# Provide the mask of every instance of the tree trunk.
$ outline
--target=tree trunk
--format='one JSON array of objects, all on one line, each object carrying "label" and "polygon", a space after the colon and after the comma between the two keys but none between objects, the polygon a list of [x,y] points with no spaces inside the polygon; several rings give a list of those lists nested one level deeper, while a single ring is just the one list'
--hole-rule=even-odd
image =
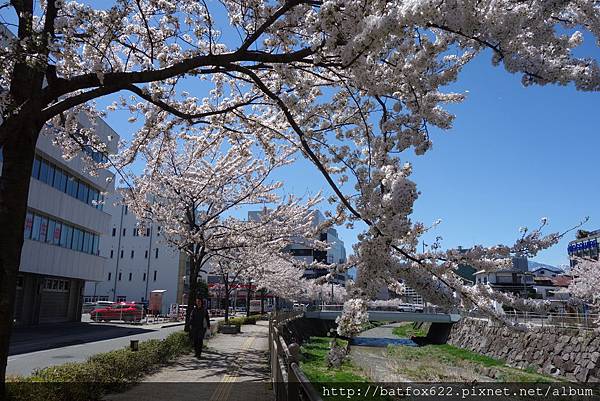
[{"label": "tree trunk", "polygon": [[265,289],[261,289],[261,315],[264,315],[265,312],[264,307],[266,291]]},{"label": "tree trunk", "polygon": [[225,310],[225,324],[228,324],[229,320],[229,299],[230,291],[229,287],[228,278],[225,274],[223,277],[224,285],[224,292],[225,298],[224,296]]},{"label": "tree trunk", "polygon": [[[0,128],[0,136],[3,140],[2,152],[3,156],[2,173],[0,177],[0,324],[0,399],[5,395],[5,375],[12,327],[16,286],[16,279],[19,269],[23,239],[23,234],[32,166],[35,155],[35,148],[41,125],[29,114],[29,118],[16,117],[3,122]],[[21,114],[28,114],[30,111],[22,111]]]},{"label": "tree trunk", "polygon": [[246,316],[249,317],[250,317],[250,309],[251,291],[251,283],[249,283],[247,288],[246,301]]},{"label": "tree trunk", "polygon": [[197,289],[197,281],[199,270],[200,264],[196,257],[190,257],[189,289],[188,294],[185,323],[184,327],[184,331],[189,332],[190,328],[190,320],[191,312],[194,307],[196,303]]}]

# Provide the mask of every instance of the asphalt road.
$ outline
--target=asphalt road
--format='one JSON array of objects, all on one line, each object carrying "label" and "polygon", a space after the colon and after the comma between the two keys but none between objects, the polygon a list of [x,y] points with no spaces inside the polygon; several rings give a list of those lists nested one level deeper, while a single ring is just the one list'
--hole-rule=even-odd
[{"label": "asphalt road", "polygon": [[166,328],[154,327],[135,334],[117,337],[98,341],[86,342],[79,344],[42,350],[33,352],[16,354],[9,356],[8,360],[7,371],[7,375],[30,375],[35,369],[58,365],[69,362],[80,362],[84,361],[89,357],[95,354],[114,350],[129,346],[131,340],[135,339],[141,341],[151,339],[162,339],[174,332],[183,330],[183,326],[164,327]]}]

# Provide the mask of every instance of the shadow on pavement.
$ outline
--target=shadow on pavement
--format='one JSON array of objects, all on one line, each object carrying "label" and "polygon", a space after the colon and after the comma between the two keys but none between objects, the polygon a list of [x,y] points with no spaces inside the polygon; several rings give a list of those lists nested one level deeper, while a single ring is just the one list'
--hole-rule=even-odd
[{"label": "shadow on pavement", "polygon": [[94,324],[82,322],[73,322],[61,324],[43,325],[32,327],[14,328],[11,335],[11,339],[9,349],[9,355],[15,355],[68,346],[104,340],[150,332],[155,330],[140,327],[104,324]]}]

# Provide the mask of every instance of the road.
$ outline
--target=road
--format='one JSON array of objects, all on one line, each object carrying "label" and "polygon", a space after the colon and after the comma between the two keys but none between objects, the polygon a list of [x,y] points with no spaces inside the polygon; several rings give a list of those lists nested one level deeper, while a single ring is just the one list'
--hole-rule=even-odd
[{"label": "road", "polygon": [[7,375],[30,375],[35,369],[58,365],[69,362],[81,362],[93,355],[118,349],[129,346],[131,340],[163,339],[173,332],[184,330],[182,325],[162,328],[158,327],[149,328],[135,334],[129,335],[97,341],[87,342],[79,344],[53,348],[9,356],[8,360],[7,371]]}]

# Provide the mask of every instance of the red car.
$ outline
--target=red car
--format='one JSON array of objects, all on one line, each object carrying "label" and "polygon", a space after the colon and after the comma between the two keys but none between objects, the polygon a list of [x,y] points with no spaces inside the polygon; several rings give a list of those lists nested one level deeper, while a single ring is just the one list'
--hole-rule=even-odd
[{"label": "red car", "polygon": [[94,309],[90,313],[91,320],[98,321],[122,320],[125,321],[138,322],[142,320],[144,316],[144,309],[142,304],[128,303],[123,302],[106,307]]}]

